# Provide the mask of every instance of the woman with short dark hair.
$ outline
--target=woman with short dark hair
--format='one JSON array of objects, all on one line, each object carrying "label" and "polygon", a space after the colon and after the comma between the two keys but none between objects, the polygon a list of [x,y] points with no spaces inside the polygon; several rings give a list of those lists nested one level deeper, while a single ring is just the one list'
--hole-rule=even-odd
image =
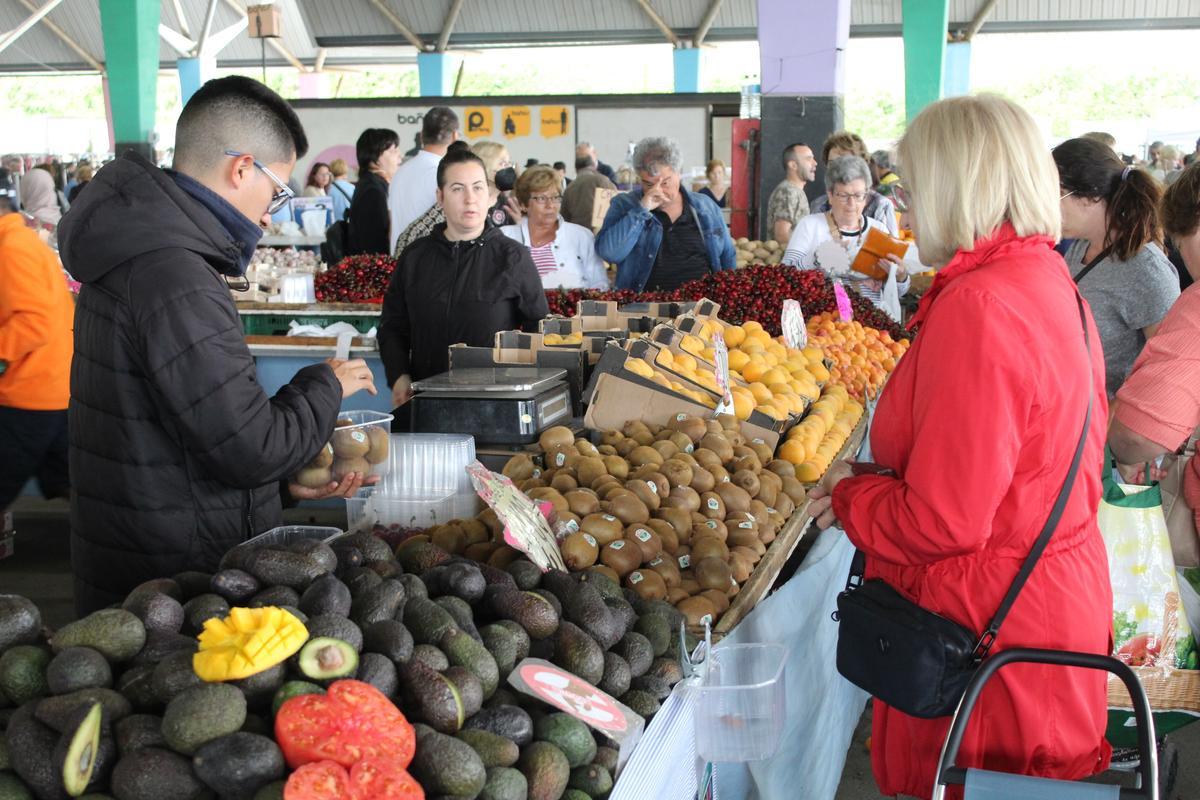
[{"label": "woman with short dark hair", "polygon": [[310,169],[307,177],[303,197],[316,197],[327,196],[330,192],[333,178],[330,165],[324,162],[315,162]]},{"label": "woman with short dark hair", "polygon": [[1092,139],[1076,138],[1062,143],[1052,151],[1059,174],[1063,238],[1075,240],[1063,255],[1075,281],[1092,309],[1100,333],[1106,364],[1108,396],[1115,396],[1147,339],[1151,337],[1180,293],[1178,277],[1162,249],[1162,231],[1158,213],[1162,192],[1159,182],[1143,170],[1125,165],[1109,147]]},{"label": "woman with short dark hair", "polygon": [[356,143],[356,149],[359,167],[359,180],[351,203],[346,255],[369,253],[388,254],[390,241],[389,235],[388,187],[400,163],[401,154],[398,148],[399,139],[395,131],[389,129],[369,128],[362,133]]}]

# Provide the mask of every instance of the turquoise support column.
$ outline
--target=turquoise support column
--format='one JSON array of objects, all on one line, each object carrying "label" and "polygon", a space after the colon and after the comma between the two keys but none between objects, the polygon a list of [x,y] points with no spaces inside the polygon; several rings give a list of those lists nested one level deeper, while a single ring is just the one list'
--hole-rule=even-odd
[{"label": "turquoise support column", "polygon": [[442,53],[422,53],[417,54],[417,60],[420,92],[423,97],[442,97],[451,95],[453,88],[452,77],[453,71],[448,54]]},{"label": "turquoise support column", "polygon": [[905,62],[906,118],[910,121],[927,105],[942,98],[949,12],[949,0],[902,0],[902,24]]},{"label": "turquoise support column", "polygon": [[199,57],[187,58],[181,57],[177,59],[176,64],[179,77],[181,93],[181,101],[184,105],[200,87],[216,76],[216,56],[201,56]]},{"label": "turquoise support column", "polygon": [[951,97],[969,94],[971,89],[971,42],[954,42],[948,44],[946,50],[944,73],[944,96]]},{"label": "turquoise support column", "polygon": [[674,93],[696,93],[700,91],[701,62],[701,48],[677,48],[673,50]]},{"label": "turquoise support column", "polygon": [[116,150],[135,149],[144,154],[152,154],[153,149],[149,141],[155,124],[157,82],[159,63],[159,27],[161,10],[161,0],[99,0],[111,114]]}]

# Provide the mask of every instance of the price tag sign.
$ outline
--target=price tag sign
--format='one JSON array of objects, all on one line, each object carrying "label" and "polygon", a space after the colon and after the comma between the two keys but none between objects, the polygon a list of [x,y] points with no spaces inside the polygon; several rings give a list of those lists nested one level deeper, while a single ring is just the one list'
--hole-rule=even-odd
[{"label": "price tag sign", "polygon": [[806,327],[800,303],[792,299],[786,299],[783,303],[781,315],[781,322],[782,332],[786,345],[793,349],[802,349],[807,346],[808,340]]},{"label": "price tag sign", "polygon": [[852,321],[853,317],[852,305],[846,290],[840,281],[834,280],[833,286],[839,314],[841,320],[847,322]]},{"label": "price tag sign", "polygon": [[734,414],[734,405],[730,387],[728,350],[724,340],[722,331],[718,330],[713,334],[712,342],[716,367],[714,375],[716,382],[723,395],[714,413],[719,414]]},{"label": "price tag sign", "polygon": [[486,504],[492,508],[505,526],[504,537],[507,543],[528,555],[531,561],[545,571],[552,569],[566,570],[557,539],[537,504],[516,488],[508,477],[491,472],[478,461],[465,467],[476,491]]}]

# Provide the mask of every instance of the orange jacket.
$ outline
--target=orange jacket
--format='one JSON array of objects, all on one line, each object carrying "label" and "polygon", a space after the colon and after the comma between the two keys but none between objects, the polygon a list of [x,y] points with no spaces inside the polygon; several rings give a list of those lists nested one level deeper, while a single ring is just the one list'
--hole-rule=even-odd
[{"label": "orange jacket", "polygon": [[0,360],[7,362],[7,368],[0,376],[0,406],[32,410],[65,410],[68,406],[70,369],[73,350],[73,304],[57,255],[38,238],[37,233],[26,227],[20,214],[0,215]]}]

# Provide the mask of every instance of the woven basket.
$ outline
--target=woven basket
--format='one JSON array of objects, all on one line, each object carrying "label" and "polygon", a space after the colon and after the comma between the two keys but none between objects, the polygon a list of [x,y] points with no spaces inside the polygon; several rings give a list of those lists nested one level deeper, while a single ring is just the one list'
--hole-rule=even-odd
[{"label": "woven basket", "polygon": [[[1133,667],[1149,699],[1152,710],[1156,712],[1175,711],[1200,714],[1200,670],[1164,669],[1151,667]],[[1108,684],[1108,707],[1114,709],[1132,709],[1130,698],[1123,682],[1111,675]]]}]

